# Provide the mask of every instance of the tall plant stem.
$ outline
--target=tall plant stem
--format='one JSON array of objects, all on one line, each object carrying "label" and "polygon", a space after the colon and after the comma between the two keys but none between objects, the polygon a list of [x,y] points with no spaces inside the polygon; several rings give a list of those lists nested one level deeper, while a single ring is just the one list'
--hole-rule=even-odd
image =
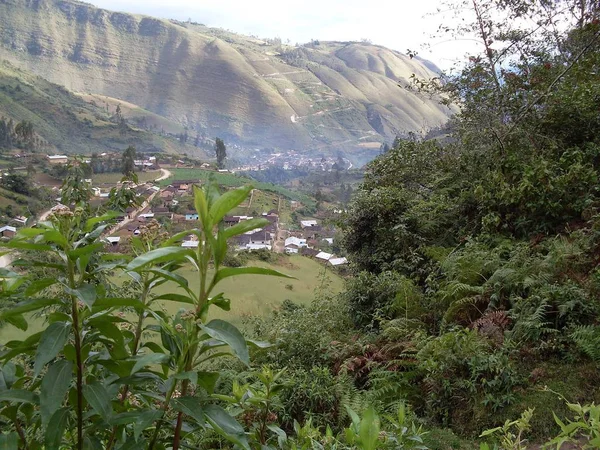
[{"label": "tall plant stem", "polygon": [[[183,413],[179,411],[176,424],[174,437],[173,444],[173,450],[179,450],[181,436],[181,432],[183,419]],[[189,380],[185,379],[182,383],[181,397],[187,396],[187,391],[189,384]],[[190,367],[188,370],[192,368]]]},{"label": "tall plant stem", "polygon": [[[77,450],[83,450],[83,374],[84,368],[81,349],[81,334],[79,319],[77,297],[71,294],[71,310],[74,333],[74,344],[76,356],[76,380],[77,402]],[[69,284],[71,289],[75,289],[75,276],[73,263],[69,260],[68,263],[68,270]]]}]

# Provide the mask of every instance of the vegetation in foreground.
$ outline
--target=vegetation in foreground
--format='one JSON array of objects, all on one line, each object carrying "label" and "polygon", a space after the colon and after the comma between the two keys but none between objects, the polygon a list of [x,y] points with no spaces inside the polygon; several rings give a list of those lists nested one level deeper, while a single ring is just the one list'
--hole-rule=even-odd
[{"label": "vegetation in foreground", "polygon": [[[126,262],[105,253],[97,239],[110,215],[89,219],[84,208],[58,209],[52,221],[37,229],[25,229],[9,246],[34,253],[27,263],[39,264],[46,275],[40,278],[3,270],[3,301],[28,299],[0,313],[0,318],[25,329],[27,312],[40,311],[51,325],[26,340],[9,342],[2,354],[2,444],[9,448],[226,448],[353,449],[404,448],[473,448],[476,438],[483,448],[524,449],[542,443],[551,448],[567,443],[585,449],[600,447],[600,409],[597,405],[600,342],[598,182],[599,117],[597,111],[600,24],[596,5],[562,2],[554,6],[520,2],[489,2],[476,14],[487,53],[473,58],[463,72],[440,88],[464,106],[451,129],[453,140],[443,146],[434,142],[402,142],[371,164],[345,218],[345,245],[356,272],[340,297],[321,292],[309,306],[287,302],[270,317],[247,319],[245,340],[237,327],[220,319],[207,320],[210,308],[230,309],[230,303],[218,288],[222,279],[239,274],[277,274],[264,268],[224,267],[227,238],[259,222],[222,228],[220,218],[243,201],[250,188],[237,188],[220,197],[209,182],[195,197],[201,228],[194,231],[201,244],[196,251],[172,245],[185,235],[167,238],[157,226],[148,227],[133,244],[134,256]],[[577,19],[565,35],[541,28],[541,36],[506,31],[505,26],[562,12],[566,5]],[[106,275],[123,270],[138,284],[132,293],[110,285]],[[198,285],[193,288],[179,273],[183,261],[198,266]],[[155,307],[159,301],[184,302],[189,308],[172,316]],[[184,293],[159,293],[154,289],[169,282],[179,285]],[[492,40],[508,43],[501,55],[489,47]],[[497,24],[493,14],[506,14],[511,20]],[[74,184],[68,198],[78,203]],[[420,80],[421,90],[433,85]]]}]

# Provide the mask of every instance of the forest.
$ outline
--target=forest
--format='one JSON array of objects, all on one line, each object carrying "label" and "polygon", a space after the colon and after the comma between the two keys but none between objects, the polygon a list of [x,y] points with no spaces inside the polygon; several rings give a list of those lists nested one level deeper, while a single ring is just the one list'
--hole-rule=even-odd
[{"label": "forest", "polygon": [[[461,106],[441,140],[403,139],[367,166],[364,180],[355,190],[340,224],[352,272],[341,295],[330,294],[324,277],[308,307],[287,301],[268,317],[246,317],[242,326],[211,317],[211,310],[231,311],[231,301],[219,291],[219,283],[230,277],[287,277],[286,273],[254,266],[228,267],[228,239],[265,225],[265,219],[252,219],[226,229],[222,218],[249,196],[251,185],[220,192],[213,182],[194,190],[194,205],[199,217],[198,228],[170,236],[152,221],[131,242],[130,256],[110,254],[102,235],[117,213],[95,214],[77,194],[77,180],[68,183],[70,205],[57,207],[47,221],[21,231],[3,246],[21,255],[10,269],[0,269],[0,321],[26,331],[32,315],[46,319],[43,330],[0,346],[0,449],[228,449],[455,449],[600,448],[600,270],[600,180],[600,5],[593,1],[476,0],[455,6],[458,15],[467,7],[474,19],[447,33],[475,34],[484,49],[453,75],[427,80],[413,78],[413,84],[398,89],[415,89]],[[196,290],[177,272],[193,267],[199,280]],[[174,316],[166,313],[160,302],[179,302],[187,305]],[[192,234],[199,243],[196,248],[180,247],[181,240]],[[158,294],[155,289],[169,282],[179,287],[176,291]]]}]

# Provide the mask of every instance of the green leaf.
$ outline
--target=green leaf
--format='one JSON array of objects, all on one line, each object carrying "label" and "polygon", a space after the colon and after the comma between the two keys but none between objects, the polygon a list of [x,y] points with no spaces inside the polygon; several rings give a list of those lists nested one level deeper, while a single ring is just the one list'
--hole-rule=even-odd
[{"label": "green leaf", "polygon": [[52,250],[52,247],[50,245],[40,244],[31,243],[26,241],[22,241],[17,239],[12,239],[7,245],[7,247],[12,248],[28,250],[32,250],[44,252],[47,251]]},{"label": "green leaf", "polygon": [[13,432],[8,434],[0,434],[0,450],[18,450],[18,437],[17,433]]},{"label": "green leaf", "polygon": [[169,356],[162,353],[152,353],[145,355],[141,356],[134,359],[136,361],[134,367],[132,368],[131,375],[148,365],[157,364],[162,364],[168,362]]},{"label": "green leaf", "polygon": [[5,320],[9,317],[14,316],[48,307],[59,303],[59,299],[37,298],[32,300],[21,302],[10,308],[4,310],[0,312],[0,320]]},{"label": "green leaf", "polygon": [[91,284],[87,284],[87,283],[76,289],[70,289],[65,287],[65,291],[70,294],[75,296],[82,302],[91,310],[92,307],[97,297],[96,286]]},{"label": "green leaf", "polygon": [[25,403],[38,404],[39,400],[38,396],[32,392],[26,390],[16,389],[12,389],[4,391],[0,391],[0,401],[6,401],[18,403]]},{"label": "green leaf", "polygon": [[243,221],[242,221],[235,225],[227,228],[222,231],[222,233],[227,240],[235,236],[237,236],[256,229],[261,229],[270,223],[268,220],[261,218],[255,218]]},{"label": "green leaf", "polygon": [[17,315],[6,318],[6,322],[10,324],[23,331],[27,331],[28,327],[28,324],[26,319],[21,315]]},{"label": "green leaf", "polygon": [[101,242],[97,242],[92,244],[79,247],[75,249],[68,252],[67,254],[70,259],[74,260],[83,256],[104,248],[105,244]]},{"label": "green leaf", "polygon": [[205,389],[208,393],[212,395],[214,391],[217,382],[221,374],[217,372],[197,371],[197,385]]},{"label": "green leaf", "polygon": [[69,408],[61,408],[54,412],[54,413],[49,420],[45,435],[45,450],[59,450],[61,447],[62,437],[66,428],[69,416]]},{"label": "green leaf", "polygon": [[60,360],[50,366],[41,383],[40,400],[40,412],[43,426],[45,426],[55,411],[61,407],[65,396],[71,384],[73,366],[72,362],[65,360]]},{"label": "green leaf", "polygon": [[109,211],[102,215],[97,217],[91,218],[86,221],[84,231],[89,233],[93,229],[96,224],[104,221],[108,221],[120,216],[121,213],[114,211]]},{"label": "green leaf", "polygon": [[[134,424],[134,438],[137,440],[141,432],[148,428],[152,423],[160,419],[164,412],[160,410],[137,410],[139,411],[134,411],[117,414],[110,419],[110,424],[115,426],[132,423]],[[138,447],[130,447],[134,449]]]},{"label": "green leaf", "polygon": [[188,280],[185,278],[173,272],[161,269],[153,269],[149,271],[155,274],[164,279],[171,281],[175,283],[185,290],[191,292],[188,287]]},{"label": "green leaf", "polygon": [[194,303],[193,299],[185,295],[179,294],[164,294],[154,298],[154,300],[168,301],[172,301],[190,304],[194,304]]},{"label": "green leaf", "polygon": [[64,322],[54,322],[47,327],[42,333],[35,357],[34,368],[34,377],[38,376],[44,365],[54,359],[64,347],[68,339],[72,324]]},{"label": "green leaf", "polygon": [[95,412],[99,414],[104,420],[108,422],[112,413],[111,401],[107,389],[99,382],[95,382],[91,384],[84,385],[83,390],[83,395]]},{"label": "green leaf", "polygon": [[228,344],[232,351],[244,364],[249,365],[249,356],[247,344],[241,332],[233,325],[228,322],[218,319],[214,319],[207,324],[202,326],[202,328],[207,334],[213,338]]},{"label": "green leaf", "polygon": [[185,258],[185,257],[190,255],[190,250],[180,247],[164,247],[162,248],[156,249],[139,256],[132,260],[125,268],[129,271],[138,270],[150,264],[154,265],[166,261],[173,261]]},{"label": "green leaf", "polygon": [[42,290],[57,283],[59,281],[55,278],[44,278],[42,279],[33,281],[29,285],[25,291],[25,296],[32,296],[36,294]]},{"label": "green leaf", "polygon": [[243,427],[226,411],[222,408],[216,405],[207,405],[204,409],[205,418],[210,424],[214,430],[233,443],[240,446],[245,449],[250,449]]},{"label": "green leaf", "polygon": [[251,274],[258,275],[265,275],[282,277],[292,279],[294,279],[294,277],[289,276],[280,272],[270,269],[258,267],[228,267],[221,269],[217,272],[213,281],[213,285],[215,285],[219,282],[226,278],[239,275]]},{"label": "green leaf", "polygon": [[67,239],[57,230],[55,229],[47,229],[44,233],[44,240],[48,242],[53,242],[59,245],[64,248],[68,245]]},{"label": "green leaf", "polygon": [[379,425],[379,420],[372,406],[370,407],[364,412],[359,429],[359,435],[362,446],[361,448],[365,450],[375,450],[377,447],[377,443],[379,439],[380,426]]},{"label": "green leaf", "polygon": [[195,185],[193,186],[194,200],[194,205],[197,212],[201,221],[203,227],[206,229],[206,225],[208,217],[208,207],[206,198],[203,190]]},{"label": "green leaf", "polygon": [[244,201],[248,196],[251,190],[253,189],[252,186],[244,186],[228,191],[216,199],[216,201],[211,205],[209,213],[209,222],[214,225],[221,221],[226,214]]},{"label": "green leaf", "polygon": [[209,301],[209,304],[211,304],[216,306],[225,311],[230,311],[231,307],[231,303],[230,299],[224,297],[222,293],[221,293],[216,296],[212,297]]},{"label": "green leaf", "polygon": [[181,397],[173,400],[173,408],[178,411],[182,412],[188,416],[194,419],[200,426],[204,425],[205,421],[204,415],[204,411],[202,407],[198,398],[190,397]]},{"label": "green leaf", "polygon": [[185,372],[177,373],[172,376],[173,379],[181,380],[185,380],[185,379],[189,380],[192,384],[197,384],[198,378],[198,373],[194,371],[187,371]]}]

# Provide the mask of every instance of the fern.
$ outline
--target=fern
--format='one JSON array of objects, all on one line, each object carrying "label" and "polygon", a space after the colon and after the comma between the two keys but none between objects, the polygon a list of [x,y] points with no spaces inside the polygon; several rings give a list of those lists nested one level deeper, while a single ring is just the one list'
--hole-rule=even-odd
[{"label": "fern", "polygon": [[595,362],[600,364],[600,326],[581,326],[576,328],[571,337],[581,351],[589,357]]}]

